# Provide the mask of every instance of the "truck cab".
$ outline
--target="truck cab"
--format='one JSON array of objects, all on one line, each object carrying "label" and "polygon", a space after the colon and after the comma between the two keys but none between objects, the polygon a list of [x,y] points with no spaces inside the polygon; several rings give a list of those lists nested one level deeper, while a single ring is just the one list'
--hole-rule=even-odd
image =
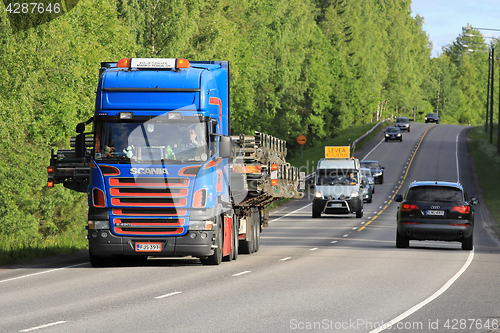
[{"label": "truck cab", "polygon": [[314,187],[315,191],[312,208],[312,217],[317,218],[324,214],[355,214],[357,218],[363,217],[363,208],[362,189],[366,186],[366,182],[362,178],[359,160],[351,157],[345,157],[343,158],[324,158],[318,161],[314,183]]}]

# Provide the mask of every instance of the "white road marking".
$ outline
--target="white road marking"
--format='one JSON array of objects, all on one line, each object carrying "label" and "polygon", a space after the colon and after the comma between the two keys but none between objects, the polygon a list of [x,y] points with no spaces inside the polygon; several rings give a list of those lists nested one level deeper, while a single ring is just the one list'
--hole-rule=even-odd
[{"label": "white road marking", "polygon": [[280,259],[280,261],[286,261],[291,259],[291,257],[287,257]]},{"label": "white road marking", "polygon": [[467,260],[460,270],[445,284],[437,291],[432,295],[423,301],[419,303],[395,318],[374,330],[373,330],[368,333],[377,333],[389,328],[389,329],[393,328],[395,324],[414,313],[426,305],[434,300],[441,295],[462,275],[467,269],[471,263],[474,257],[474,249],[470,251],[470,252]]},{"label": "white road marking", "polygon": [[303,209],[312,205],[312,203],[310,203],[305,206],[294,211],[285,215],[270,221],[268,222],[270,223],[274,222],[291,215]]},{"label": "white road marking", "polygon": [[244,271],[242,272],[231,275],[235,277],[238,276],[242,275],[252,272],[250,271]]},{"label": "white road marking", "polygon": [[319,249],[318,248],[311,248],[310,251],[314,251]]},{"label": "white road marking", "polygon": [[183,293],[180,291],[176,291],[178,292],[174,292],[167,294],[155,297],[156,299],[160,299],[168,297],[179,294]]},{"label": "white road marking", "polygon": [[60,324],[67,323],[67,321],[60,321],[52,323],[51,323],[35,327],[19,331],[22,332],[30,332],[36,330],[53,326]]},{"label": "white road marking", "polygon": [[74,267],[86,265],[89,263],[87,261],[86,263],[78,264],[49,270],[26,275],[20,276],[13,278],[2,280],[0,280],[0,283],[5,282],[16,280],[29,277],[38,275],[52,272]]}]

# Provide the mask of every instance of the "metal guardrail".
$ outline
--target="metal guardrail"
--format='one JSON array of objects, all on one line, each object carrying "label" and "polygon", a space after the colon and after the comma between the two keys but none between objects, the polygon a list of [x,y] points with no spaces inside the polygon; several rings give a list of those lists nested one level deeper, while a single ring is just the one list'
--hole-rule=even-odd
[{"label": "metal guardrail", "polygon": [[[375,125],[368,131],[364,134],[354,141],[352,142],[351,151],[352,153],[355,149],[356,144],[357,144],[362,141],[368,136],[377,128],[383,124],[388,121],[391,121],[391,118],[386,118]],[[315,173],[311,173],[311,174],[306,175],[304,180],[306,184],[310,184],[313,180],[315,175]]]}]

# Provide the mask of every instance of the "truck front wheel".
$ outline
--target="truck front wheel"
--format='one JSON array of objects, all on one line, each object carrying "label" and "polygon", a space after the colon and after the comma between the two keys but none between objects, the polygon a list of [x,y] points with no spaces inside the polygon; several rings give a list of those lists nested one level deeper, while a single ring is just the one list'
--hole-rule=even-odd
[{"label": "truck front wheel", "polygon": [[111,258],[110,257],[100,256],[92,254],[91,250],[89,248],[89,258],[90,264],[94,267],[105,267],[109,265],[111,260]]},{"label": "truck front wheel", "polygon": [[222,262],[222,258],[223,236],[223,232],[221,223],[217,223],[218,228],[217,232],[216,243],[215,241],[216,249],[215,247],[214,252],[211,256],[205,257],[200,259],[202,264],[205,265],[218,265]]}]

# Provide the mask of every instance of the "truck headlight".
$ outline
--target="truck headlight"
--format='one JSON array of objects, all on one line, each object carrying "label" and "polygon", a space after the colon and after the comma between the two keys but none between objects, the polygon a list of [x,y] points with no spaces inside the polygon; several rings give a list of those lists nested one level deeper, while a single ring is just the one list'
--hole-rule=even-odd
[{"label": "truck headlight", "polygon": [[359,197],[359,192],[357,191],[353,191],[351,195],[352,199],[353,198]]},{"label": "truck headlight", "polygon": [[110,229],[110,224],[109,220],[88,220],[88,228],[89,230],[93,230]]},{"label": "truck headlight", "polygon": [[213,230],[213,226],[214,222],[210,220],[190,220],[188,230],[198,230],[202,231],[207,230]]},{"label": "truck headlight", "polygon": [[315,198],[322,199],[323,197],[322,193],[318,191],[318,192],[315,193]]}]

